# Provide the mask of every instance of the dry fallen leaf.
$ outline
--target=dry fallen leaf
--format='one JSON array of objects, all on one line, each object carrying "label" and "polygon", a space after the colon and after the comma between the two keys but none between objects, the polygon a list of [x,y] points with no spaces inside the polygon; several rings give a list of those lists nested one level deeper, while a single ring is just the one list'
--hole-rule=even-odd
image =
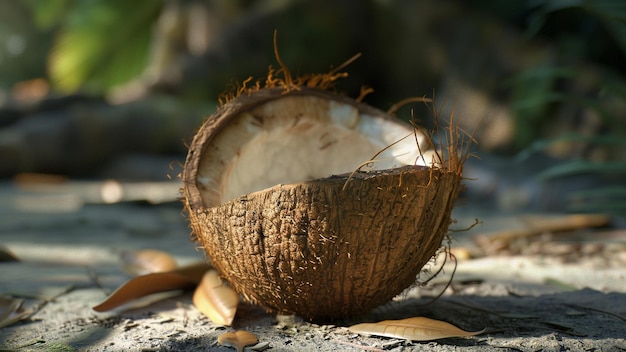
[{"label": "dry fallen leaf", "polygon": [[143,249],[145,250],[129,251],[123,252],[121,256],[123,270],[128,273],[135,276],[153,273],[171,271],[177,268],[177,264],[174,258],[169,254],[163,251],[151,249]]},{"label": "dry fallen leaf", "polygon": [[406,339],[416,341],[426,341],[445,338],[454,337],[474,336],[483,333],[485,330],[474,332],[465,331],[445,322],[423,317],[414,317],[410,318],[397,320],[387,320],[375,323],[363,323],[354,325],[347,328],[352,332],[367,335],[372,335]]},{"label": "dry fallen leaf", "polygon": [[19,261],[17,257],[9,250],[3,247],[0,247],[0,262],[15,262]]},{"label": "dry fallen leaf", "polygon": [[254,345],[249,347],[250,350],[255,351],[263,351],[267,349],[271,348],[270,342],[266,341],[262,342],[260,342]]},{"label": "dry fallen leaf", "polygon": [[221,334],[218,338],[218,343],[223,346],[234,347],[237,349],[237,352],[243,351],[244,347],[250,345],[258,343],[258,337],[254,334],[244,330],[232,332],[228,332]]},{"label": "dry fallen leaf", "polygon": [[8,326],[14,323],[27,318],[33,314],[34,314],[34,310],[24,310],[23,305],[23,299],[0,298],[0,328]]},{"label": "dry fallen leaf", "polygon": [[215,324],[230,326],[236,313],[238,302],[239,304],[239,296],[234,290],[224,283],[215,269],[211,269],[205,273],[201,283],[196,289],[193,296],[193,304]]},{"label": "dry fallen leaf", "polygon": [[213,267],[205,263],[198,263],[167,272],[149,274],[133,278],[121,286],[114,292],[103,302],[92,308],[96,311],[101,312],[113,309],[135,299],[154,293],[183,289],[189,289],[197,285],[206,271]]}]

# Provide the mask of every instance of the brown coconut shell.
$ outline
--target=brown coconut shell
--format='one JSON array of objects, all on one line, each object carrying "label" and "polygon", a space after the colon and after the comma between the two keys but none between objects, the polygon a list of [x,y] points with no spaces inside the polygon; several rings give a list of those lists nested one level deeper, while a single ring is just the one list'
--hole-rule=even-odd
[{"label": "brown coconut shell", "polygon": [[279,89],[264,89],[233,99],[205,121],[191,144],[182,176],[184,201],[195,239],[202,245],[211,262],[236,291],[249,301],[284,314],[293,313],[308,319],[336,319],[363,313],[389,300],[414,283],[418,274],[440,247],[451,220],[450,215],[460,186],[462,161],[455,157],[435,167],[409,165],[385,170],[349,173],[290,184],[280,184],[218,204],[211,204],[213,197],[205,195],[213,191],[197,180],[199,166],[209,153],[215,152],[214,139],[233,117],[263,104],[293,96],[312,95],[353,105],[363,112],[378,115],[390,120],[394,118],[365,104],[325,91],[303,89],[286,92]]}]

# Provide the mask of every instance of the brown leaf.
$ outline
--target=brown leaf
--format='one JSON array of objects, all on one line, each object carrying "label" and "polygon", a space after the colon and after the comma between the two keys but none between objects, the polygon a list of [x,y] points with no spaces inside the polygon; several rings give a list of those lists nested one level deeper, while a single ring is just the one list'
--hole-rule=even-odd
[{"label": "brown leaf", "polygon": [[230,326],[236,313],[238,302],[239,304],[239,296],[234,290],[224,283],[215,269],[211,269],[205,273],[201,283],[196,289],[193,296],[193,304],[215,324]]},{"label": "brown leaf", "polygon": [[104,302],[92,308],[97,312],[101,312],[113,309],[133,300],[150,294],[167,291],[192,288],[200,282],[204,273],[213,267],[205,263],[198,263],[167,272],[159,273],[154,273],[136,277],[128,281],[111,294]]},{"label": "brown leaf", "polygon": [[218,343],[223,346],[235,347],[237,350],[239,352],[243,351],[244,347],[250,345],[258,343],[258,337],[254,334],[244,330],[232,332],[228,332],[221,334],[218,338]]},{"label": "brown leaf", "polygon": [[174,258],[169,254],[163,251],[152,249],[143,249],[145,250],[129,251],[123,252],[121,257],[123,270],[132,275],[144,275],[152,273],[172,271],[177,268],[177,264]]},{"label": "brown leaf", "polygon": [[9,250],[3,247],[0,247],[0,262],[16,262],[20,260]]},{"label": "brown leaf", "polygon": [[416,341],[426,341],[451,337],[474,336],[483,333],[485,330],[474,332],[465,331],[445,322],[423,317],[414,317],[400,320],[387,320],[376,323],[365,323],[353,325],[348,328],[351,332],[367,335],[372,335],[389,337],[406,339]]}]

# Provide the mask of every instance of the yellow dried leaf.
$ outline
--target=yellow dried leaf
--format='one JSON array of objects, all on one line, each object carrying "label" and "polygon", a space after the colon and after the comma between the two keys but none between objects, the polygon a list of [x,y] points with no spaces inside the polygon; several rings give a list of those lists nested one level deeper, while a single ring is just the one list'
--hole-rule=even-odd
[{"label": "yellow dried leaf", "polygon": [[254,334],[244,330],[232,332],[228,332],[221,334],[218,338],[218,343],[223,346],[235,347],[237,350],[239,352],[243,351],[244,347],[250,345],[258,343],[258,337]]},{"label": "yellow dried leaf", "polygon": [[235,291],[222,281],[216,269],[212,269],[205,273],[201,283],[196,289],[193,296],[193,304],[215,324],[230,326],[236,313],[238,302],[239,304],[239,296]]},{"label": "yellow dried leaf", "polygon": [[155,293],[183,289],[190,289],[197,285],[206,271],[213,267],[205,263],[198,263],[167,272],[159,273],[154,273],[136,277],[128,281],[121,286],[114,292],[102,303],[92,308],[96,311],[101,312],[110,310],[118,307],[135,299]]},{"label": "yellow dried leaf", "polygon": [[122,269],[132,275],[144,275],[152,273],[172,271],[177,268],[176,260],[169,254],[163,251],[152,249],[143,249],[145,250],[129,251],[124,252],[121,257],[122,263]]},{"label": "yellow dried leaf", "polygon": [[449,323],[428,318],[422,317],[413,317],[411,318],[396,320],[387,320],[375,323],[363,323],[354,325],[347,328],[352,332],[367,335],[372,335],[406,339],[416,341],[425,341],[453,337],[462,337],[479,335],[486,330],[474,332],[465,331]]}]

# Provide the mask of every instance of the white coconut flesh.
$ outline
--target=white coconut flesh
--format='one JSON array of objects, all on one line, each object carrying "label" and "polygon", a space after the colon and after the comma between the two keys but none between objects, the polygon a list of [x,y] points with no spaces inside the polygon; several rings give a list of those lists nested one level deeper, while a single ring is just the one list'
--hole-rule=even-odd
[{"label": "white coconut flesh", "polygon": [[361,167],[361,171],[389,169],[407,165],[431,166],[435,153],[427,150],[427,139],[423,134],[404,122],[359,112],[356,107],[348,103],[311,96],[287,96],[260,105],[233,118],[205,148],[198,168],[197,181],[205,207],[217,206],[236,198],[280,184],[289,184],[318,179],[334,175],[352,172],[384,149],[373,162]]}]

